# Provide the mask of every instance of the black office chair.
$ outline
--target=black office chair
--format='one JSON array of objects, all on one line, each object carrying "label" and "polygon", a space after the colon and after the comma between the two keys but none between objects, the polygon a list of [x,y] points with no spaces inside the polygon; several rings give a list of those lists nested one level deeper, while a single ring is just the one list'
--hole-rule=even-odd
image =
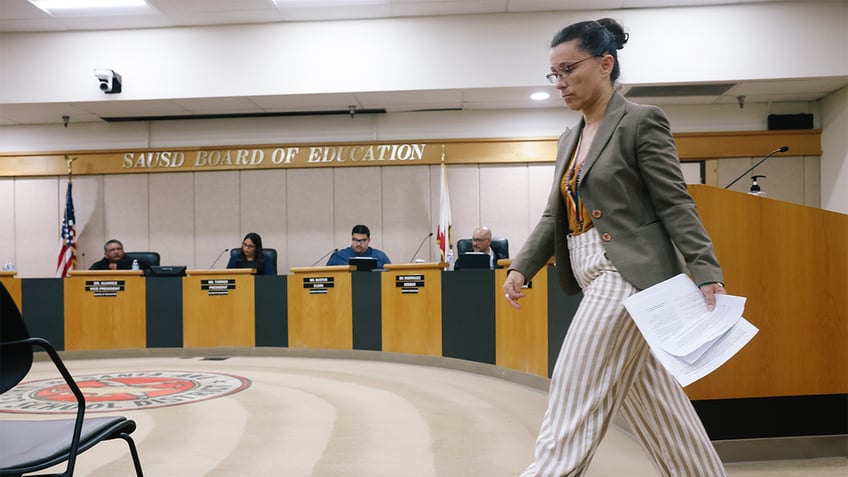
[{"label": "black office chair", "polygon": [[[491,241],[490,246],[495,253],[495,258],[496,260],[509,258],[509,252],[508,239],[504,238],[493,237]],[[470,239],[461,239],[456,242],[457,250],[457,254],[460,255],[464,253],[473,251],[472,240]]]},{"label": "black office chair", "polygon": [[[277,253],[276,249],[270,248],[263,248],[262,250],[265,260],[269,262],[271,267],[272,275],[277,275]],[[231,247],[230,252],[231,257],[238,257],[241,252],[241,246],[238,247],[232,248]]]},{"label": "black office chair", "polygon": [[0,420],[0,476],[18,477],[45,469],[66,462],[67,466],[63,473],[48,475],[56,477],[69,477],[73,475],[77,456],[102,441],[117,438],[124,439],[128,444],[137,476],[143,475],[139,457],[134,441],[129,435],[136,429],[136,423],[121,416],[85,418],[85,401],[84,396],[55,350],[47,340],[30,337],[20,312],[4,285],[0,282],[0,395],[13,388],[30,372],[33,360],[33,346],[39,346],[45,350],[75,397],[77,402],[76,419],[28,420]]},{"label": "black office chair", "polygon": [[147,251],[143,252],[126,252],[125,256],[130,259],[137,259],[143,268],[148,268],[151,266],[160,266],[160,255],[156,252],[152,252]]}]

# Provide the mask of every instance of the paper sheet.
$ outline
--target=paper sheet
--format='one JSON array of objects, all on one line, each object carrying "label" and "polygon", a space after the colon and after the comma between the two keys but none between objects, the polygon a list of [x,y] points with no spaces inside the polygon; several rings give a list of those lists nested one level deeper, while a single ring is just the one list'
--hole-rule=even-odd
[{"label": "paper sheet", "polygon": [[663,365],[684,387],[705,376],[726,362],[751,340],[759,330],[742,317],[745,301],[744,297],[716,294],[716,308],[709,312],[703,294],[687,275],[680,274],[634,295],[624,300],[625,306],[654,353]]}]

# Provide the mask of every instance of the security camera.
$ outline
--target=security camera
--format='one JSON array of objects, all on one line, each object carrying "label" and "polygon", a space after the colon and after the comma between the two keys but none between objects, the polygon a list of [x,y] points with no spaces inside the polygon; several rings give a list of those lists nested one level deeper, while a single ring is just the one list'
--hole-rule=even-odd
[{"label": "security camera", "polygon": [[110,69],[95,69],[94,73],[99,82],[99,86],[100,90],[107,94],[121,93],[121,75]]}]

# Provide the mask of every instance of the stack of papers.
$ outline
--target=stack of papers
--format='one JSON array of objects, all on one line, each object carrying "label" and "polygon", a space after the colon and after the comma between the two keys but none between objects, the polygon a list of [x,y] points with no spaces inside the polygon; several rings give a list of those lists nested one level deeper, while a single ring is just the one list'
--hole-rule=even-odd
[{"label": "stack of papers", "polygon": [[685,387],[712,372],[732,357],[756,335],[758,329],[742,317],[746,298],[737,296],[716,294],[716,305],[713,311],[709,310],[702,293],[695,283],[684,273],[630,296],[623,301],[625,306],[656,357],[681,385]]}]

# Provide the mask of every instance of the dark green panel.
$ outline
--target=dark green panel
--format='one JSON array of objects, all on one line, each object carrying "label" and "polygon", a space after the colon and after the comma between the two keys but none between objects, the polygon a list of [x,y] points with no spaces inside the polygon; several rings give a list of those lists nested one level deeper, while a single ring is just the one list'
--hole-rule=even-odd
[{"label": "dark green panel", "polygon": [[848,394],[789,396],[692,401],[694,406],[705,427],[711,440],[747,439],[780,437],[842,435],[848,434]]},{"label": "dark green panel", "polygon": [[495,332],[495,285],[494,270],[468,269],[456,271],[446,271],[442,273],[442,338],[443,356],[485,363],[494,364],[496,359],[495,352],[496,347]]},{"label": "dark green panel", "polygon": [[382,351],[382,316],[381,293],[381,277],[383,272],[363,271],[361,272],[352,272],[351,288],[352,296],[352,317],[353,349]]},{"label": "dark green panel", "polygon": [[150,277],[146,279],[146,339],[148,348],[179,348],[183,347],[182,282],[182,277]]},{"label": "dark green panel", "polygon": [[257,347],[288,347],[287,282],[287,275],[260,275],[254,277],[255,281],[255,341]]},{"label": "dark green panel", "polygon": [[43,338],[50,342],[56,350],[64,350],[64,281],[60,278],[27,278],[21,280],[22,286],[22,315],[31,336]]}]

